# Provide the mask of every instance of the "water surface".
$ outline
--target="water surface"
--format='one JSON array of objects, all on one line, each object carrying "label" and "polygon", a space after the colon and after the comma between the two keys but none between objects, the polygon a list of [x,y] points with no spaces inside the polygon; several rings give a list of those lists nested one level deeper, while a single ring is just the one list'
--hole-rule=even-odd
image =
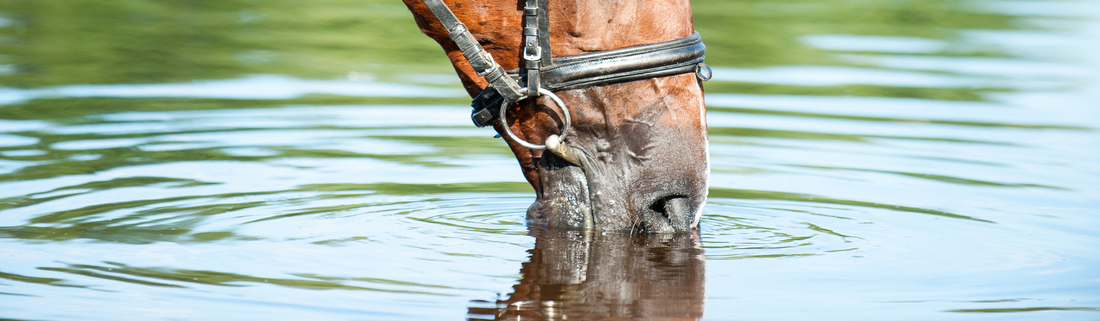
[{"label": "water surface", "polygon": [[710,196],[697,235],[651,236],[529,230],[523,217],[534,196],[506,145],[489,130],[470,125],[468,100],[440,49],[420,33],[402,3],[377,1],[74,1],[0,1],[0,318],[20,320],[276,319],[445,320],[572,316],[669,317],[710,320],[821,319],[851,320],[1046,319],[1093,320],[1100,316],[1100,55],[1100,5],[1086,1],[693,1],[696,27],[707,43],[714,79],[705,84],[712,165]]}]

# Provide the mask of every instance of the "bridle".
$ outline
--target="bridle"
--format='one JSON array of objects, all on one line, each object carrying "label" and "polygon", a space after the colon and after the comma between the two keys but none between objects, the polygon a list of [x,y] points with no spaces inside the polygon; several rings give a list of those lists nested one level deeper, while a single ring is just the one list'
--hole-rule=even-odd
[{"label": "bridle", "polygon": [[[579,166],[579,161],[563,155],[564,139],[571,125],[569,111],[561,100],[552,91],[582,88],[593,86],[694,72],[701,81],[711,78],[711,70],[704,62],[705,47],[696,31],[690,36],[670,41],[564,57],[552,57],[550,44],[546,0],[526,0],[524,8],[523,48],[522,52],[525,64],[517,70],[505,71],[479,43],[442,0],[422,0],[448,32],[450,39],[456,43],[463,55],[480,77],[484,78],[490,85],[472,100],[473,111],[471,117],[476,127],[490,126],[499,117],[506,134],[515,142],[524,147],[532,149],[545,149],[549,146],[550,150]],[[532,144],[516,136],[507,124],[506,108],[513,103],[529,98],[535,98],[542,95],[548,96],[561,108],[564,115],[560,135],[550,135],[545,145]]]}]

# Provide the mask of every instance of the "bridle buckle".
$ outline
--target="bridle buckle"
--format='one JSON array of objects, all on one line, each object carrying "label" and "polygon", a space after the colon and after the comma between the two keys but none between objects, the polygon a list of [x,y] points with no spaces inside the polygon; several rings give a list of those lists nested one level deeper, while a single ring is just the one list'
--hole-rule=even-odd
[{"label": "bridle buckle", "polygon": [[527,61],[540,61],[542,57],[542,48],[541,46],[537,46],[536,48],[535,46],[535,54],[533,55],[529,54],[529,47],[525,47],[524,53],[523,54],[523,58]]}]

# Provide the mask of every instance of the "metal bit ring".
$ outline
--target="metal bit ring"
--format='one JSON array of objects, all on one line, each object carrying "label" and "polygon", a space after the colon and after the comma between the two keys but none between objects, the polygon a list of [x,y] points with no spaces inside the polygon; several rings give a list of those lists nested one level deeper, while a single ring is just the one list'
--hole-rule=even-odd
[{"label": "metal bit ring", "polygon": [[[516,136],[511,130],[506,117],[506,112],[507,108],[513,102],[505,101],[500,105],[499,116],[505,132],[513,141],[526,148],[540,150],[546,149],[545,145],[532,144]],[[542,88],[538,88],[538,95],[546,95],[560,107],[564,116],[563,128],[562,128],[559,136],[564,138],[567,134],[571,126],[571,120],[569,111],[561,99],[549,90]],[[526,87],[520,89],[521,92],[525,92],[529,89]],[[533,99],[539,96],[532,96]]]}]

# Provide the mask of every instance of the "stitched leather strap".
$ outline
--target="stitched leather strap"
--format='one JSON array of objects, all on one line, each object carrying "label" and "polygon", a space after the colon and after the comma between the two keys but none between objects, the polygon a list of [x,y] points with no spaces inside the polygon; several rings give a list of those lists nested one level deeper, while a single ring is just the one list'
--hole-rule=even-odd
[{"label": "stitched leather strap", "polygon": [[[580,55],[552,58],[552,65],[541,67],[541,87],[554,91],[572,89],[695,72],[699,69],[705,58],[705,46],[697,32],[690,36],[666,42],[637,46]],[[497,109],[503,101],[503,97],[491,86],[475,97],[472,103],[472,120],[477,127],[490,126],[497,117]],[[509,76],[518,79],[523,74],[518,70],[508,71]]]},{"label": "stitched leather strap", "polygon": [[486,79],[492,88],[496,88],[500,96],[511,101],[517,101],[523,98],[518,82],[507,75],[501,66],[495,62],[490,54],[482,48],[463,23],[462,24],[442,0],[423,0],[425,4],[448,31],[448,35],[460,49],[466,59],[478,73],[478,75]]}]

